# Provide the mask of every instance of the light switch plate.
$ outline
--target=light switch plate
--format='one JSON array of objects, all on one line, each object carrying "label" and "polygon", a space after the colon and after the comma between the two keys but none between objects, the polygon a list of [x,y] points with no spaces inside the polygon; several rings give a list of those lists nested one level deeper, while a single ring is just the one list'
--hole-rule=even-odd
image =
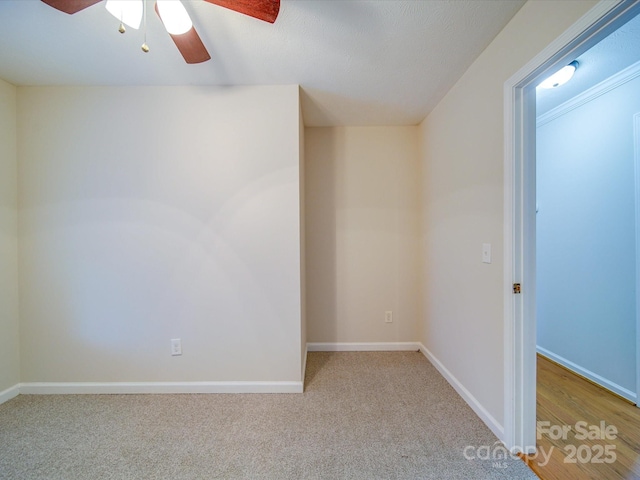
[{"label": "light switch plate", "polygon": [[491,244],[489,243],[483,243],[482,248],[482,262],[485,263],[490,264],[491,262]]}]

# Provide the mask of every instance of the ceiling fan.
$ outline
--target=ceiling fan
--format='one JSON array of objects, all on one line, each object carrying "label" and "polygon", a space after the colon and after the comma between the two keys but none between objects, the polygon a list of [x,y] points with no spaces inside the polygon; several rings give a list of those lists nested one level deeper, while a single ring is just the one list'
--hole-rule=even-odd
[{"label": "ceiling fan", "polygon": [[[204,62],[211,58],[207,50],[195,29],[186,10],[180,0],[154,0],[155,10],[178,49],[187,63],[191,64]],[[279,12],[280,0],[204,0],[210,3],[271,23],[275,22]],[[124,33],[124,24],[136,29],[139,28],[145,8],[145,0],[106,0],[106,9],[121,22],[119,32]],[[46,4],[64,13],[74,14],[103,0],[40,0]],[[145,42],[141,48],[146,53],[149,49]]]}]

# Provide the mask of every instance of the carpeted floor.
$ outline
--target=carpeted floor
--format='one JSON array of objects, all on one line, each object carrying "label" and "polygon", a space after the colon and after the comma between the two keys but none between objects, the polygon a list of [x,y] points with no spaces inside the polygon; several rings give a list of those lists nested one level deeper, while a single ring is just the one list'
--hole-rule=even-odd
[{"label": "carpeted floor", "polygon": [[465,458],[495,450],[495,437],[420,352],[345,352],[308,354],[305,394],[165,395],[22,395],[0,406],[0,479],[72,479],[345,479],[537,479],[520,459],[485,460]]}]

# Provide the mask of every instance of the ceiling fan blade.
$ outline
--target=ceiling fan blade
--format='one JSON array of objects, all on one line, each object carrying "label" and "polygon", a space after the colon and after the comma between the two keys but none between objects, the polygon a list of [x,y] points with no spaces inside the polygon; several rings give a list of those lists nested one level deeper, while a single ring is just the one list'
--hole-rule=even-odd
[{"label": "ceiling fan blade", "polygon": [[76,13],[101,1],[102,0],[40,0],[44,3],[58,10],[68,14],[72,14]]},{"label": "ceiling fan blade", "polygon": [[[193,64],[205,62],[211,58],[207,50],[194,27],[192,26],[186,33],[180,34],[172,34],[168,32],[173,41],[185,60],[189,64]],[[163,20],[157,2],[155,8],[156,13],[162,22],[165,23]]]},{"label": "ceiling fan blade", "polygon": [[235,11],[270,23],[274,23],[278,15],[280,7],[280,0],[205,0],[209,2]]},{"label": "ceiling fan blade", "polygon": [[200,38],[194,27],[192,27],[188,32],[178,35],[169,34],[180,52],[188,64],[193,64],[205,62],[211,58],[206,48]]}]

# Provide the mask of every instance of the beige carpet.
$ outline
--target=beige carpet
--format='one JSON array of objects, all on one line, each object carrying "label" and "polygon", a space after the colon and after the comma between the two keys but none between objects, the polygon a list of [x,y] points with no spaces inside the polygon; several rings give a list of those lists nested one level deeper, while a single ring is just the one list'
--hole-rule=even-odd
[{"label": "beige carpet", "polygon": [[414,352],[346,352],[342,353],[309,353],[305,394],[179,395],[22,395],[0,406],[0,479],[35,479],[376,479],[535,479],[535,475],[520,460],[467,460],[463,454],[465,447],[493,446],[496,438],[423,356]]}]

